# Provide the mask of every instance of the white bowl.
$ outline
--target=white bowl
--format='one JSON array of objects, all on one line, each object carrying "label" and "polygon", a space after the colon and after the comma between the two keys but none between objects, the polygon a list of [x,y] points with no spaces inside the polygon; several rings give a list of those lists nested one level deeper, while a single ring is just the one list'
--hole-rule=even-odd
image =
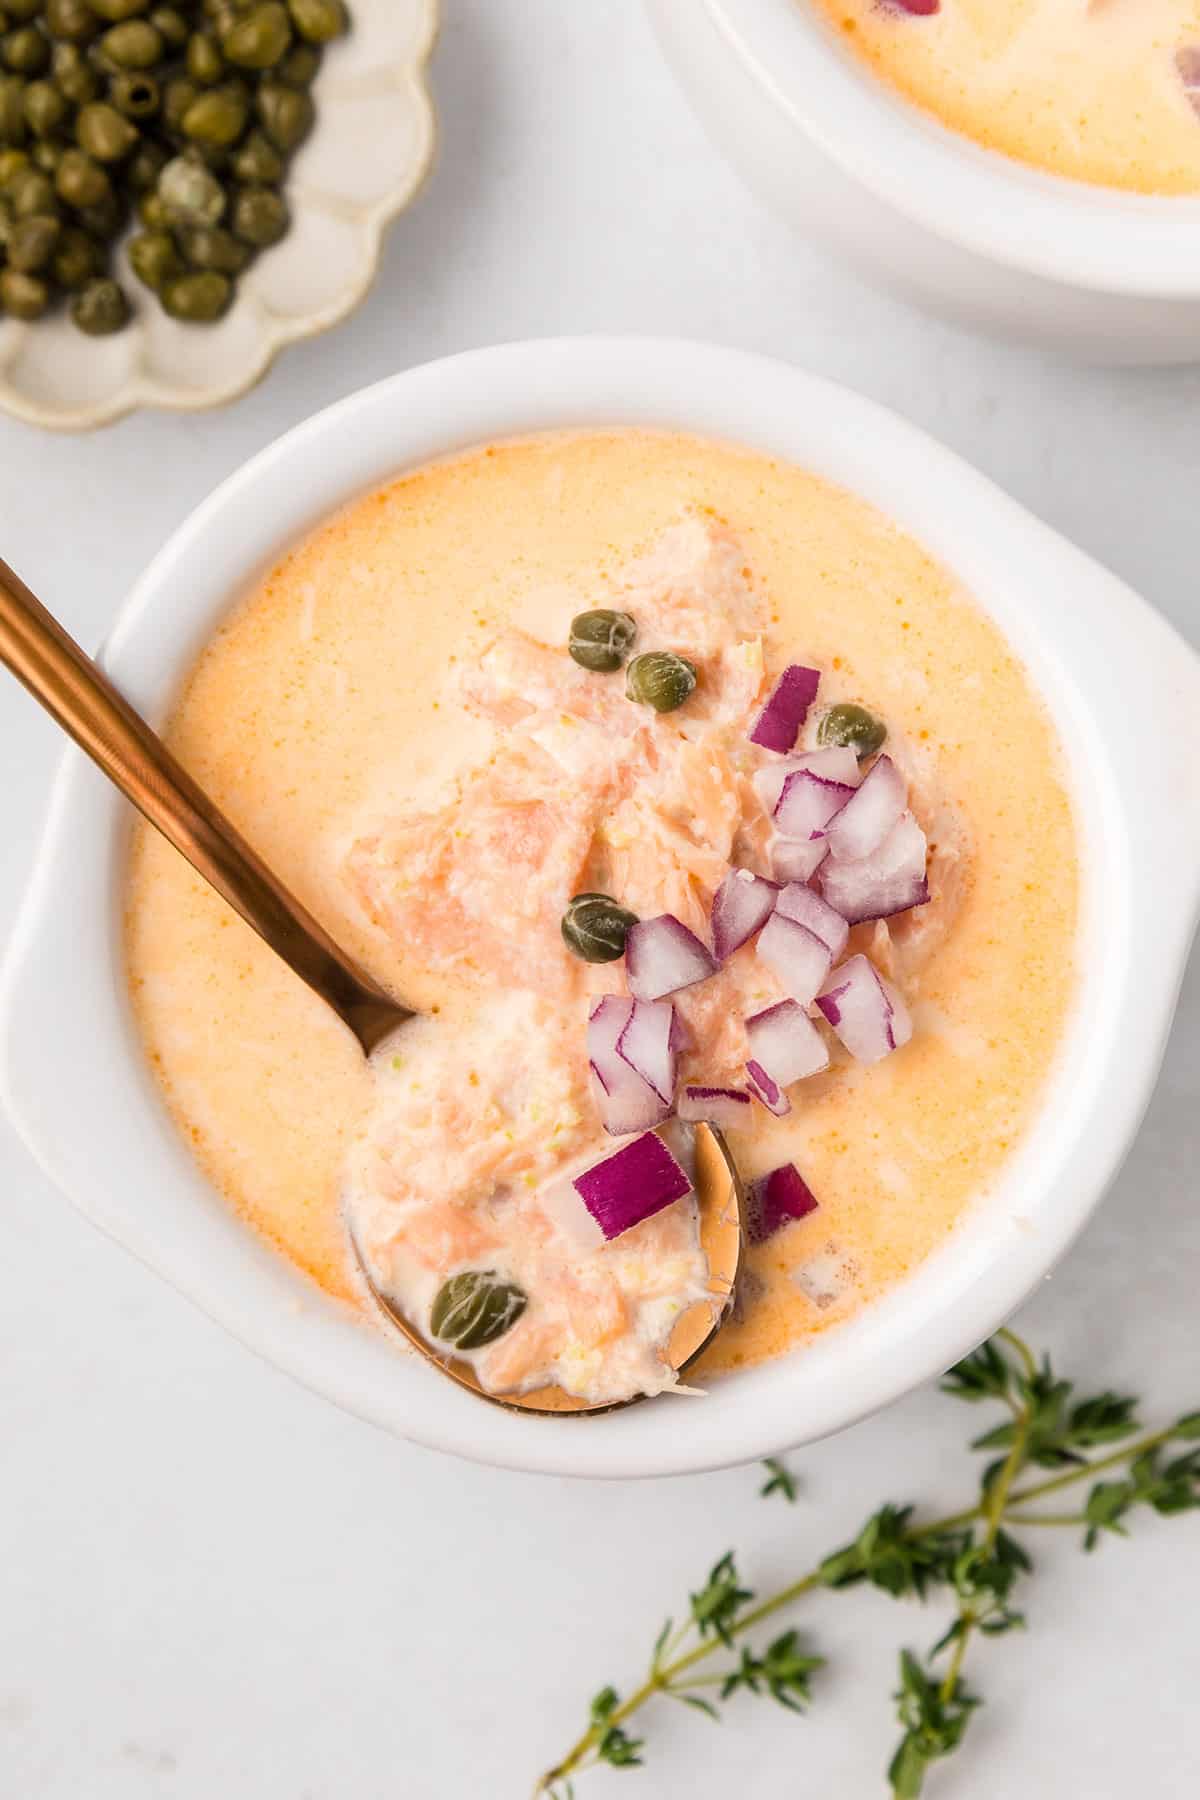
[{"label": "white bowl", "polygon": [[436,31],[437,0],[353,0],[353,30],[327,50],[314,92],[318,110],[316,128],[290,168],[287,189],[293,223],[283,242],[259,257],[239,281],[235,302],[221,322],[207,327],[171,320],[132,275],[124,248],[116,260],[135,307],[134,321],[121,333],[97,340],[78,332],[63,309],[31,325],[0,318],[0,407],[29,423],[75,431],[108,423],[141,406],[188,410],[208,408],[236,399],[262,377],[282,347],[335,325],[363,300],[377,271],[384,228],[411,200],[430,165],[434,141],[433,112],[425,82],[425,66]]},{"label": "white bowl", "polygon": [[1062,726],[1082,834],[1086,923],[1085,974],[1061,1059],[1038,1118],[996,1192],[909,1282],[814,1346],[715,1384],[706,1399],[663,1398],[607,1417],[522,1418],[479,1402],[327,1302],[245,1231],[205,1182],[170,1123],[135,1037],[122,969],[120,920],[130,811],[76,750],[65,754],[35,877],[10,951],[0,1016],[3,1092],[13,1120],[41,1165],[86,1214],[260,1354],[342,1405],[400,1435],[498,1465],[593,1476],[649,1476],[735,1463],[834,1431],[939,1372],[995,1328],[1042,1278],[1087,1218],[1133,1137],[1158,1067],[1200,900],[1200,660],[1145,603],[938,445],[879,407],[776,361],[673,340],[579,339],[522,344],[471,353],[404,373],[343,401],[292,431],[227,480],[168,541],[129,598],[103,655],[106,666],[136,705],[161,720],[180,677],[248,576],[334,507],[404,468],[492,438],[569,425],[673,427],[742,443],[798,463],[863,494],[949,564],[1011,639]]},{"label": "white bowl", "polygon": [[1200,197],[1152,197],[1103,189],[1034,170],[955,134],[888,90],[804,0],[646,0],[663,50],[712,135],[763,200],[812,236],[912,299],[982,329],[1062,349],[1075,356],[1119,363],[1163,363],[1200,360]]}]

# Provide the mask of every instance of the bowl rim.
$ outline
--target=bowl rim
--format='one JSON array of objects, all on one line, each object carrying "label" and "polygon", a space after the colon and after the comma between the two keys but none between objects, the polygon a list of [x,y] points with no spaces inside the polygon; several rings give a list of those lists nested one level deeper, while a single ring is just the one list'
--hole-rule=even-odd
[{"label": "bowl rim", "polygon": [[658,1476],[738,1463],[838,1430],[940,1372],[1001,1323],[1042,1279],[1085,1222],[1128,1147],[1154,1083],[1200,902],[1200,758],[1178,756],[1200,718],[1200,659],[1144,602],[923,433],[869,401],[776,360],[704,344],[640,338],[575,338],[496,346],[421,366],[360,391],[295,427],[232,474],[168,539],[125,603],[102,657],[135,704],[161,717],[186,666],[249,573],[342,502],[402,469],[475,443],[557,428],[638,427],[690,430],[803,463],[868,498],[950,564],[1000,625],[1063,715],[1083,817],[1090,931],[1105,943],[1104,976],[1086,979],[1067,1048],[1039,1119],[993,1194],[946,1246],[894,1293],[809,1347],[716,1384],[703,1402],[667,1398],[588,1422],[521,1418],[476,1401],[323,1298],[244,1228],[211,1190],[179,1140],[136,1048],[119,947],[127,808],[77,750],[65,753],[35,869],[0,978],[0,1097],[38,1163],[90,1218],[266,1359],[348,1409],[401,1436],[487,1463],[546,1473],[613,1477]]},{"label": "bowl rim", "polygon": [[1026,165],[954,131],[887,87],[836,37],[825,18],[804,0],[702,0],[715,27],[760,87],[837,166],[904,218],[999,264],[1064,285],[1129,297],[1183,299],[1200,296],[1200,195],[1156,196],[1103,188]]}]

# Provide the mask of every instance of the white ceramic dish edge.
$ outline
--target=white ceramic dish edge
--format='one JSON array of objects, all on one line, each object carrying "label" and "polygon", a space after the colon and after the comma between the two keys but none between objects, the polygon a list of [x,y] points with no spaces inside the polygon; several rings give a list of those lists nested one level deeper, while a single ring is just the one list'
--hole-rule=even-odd
[{"label": "white ceramic dish edge", "polygon": [[402,468],[474,442],[557,426],[652,425],[689,429],[789,457],[865,494],[945,559],[1002,624],[1055,704],[1069,748],[1085,846],[1088,938],[1105,956],[1086,960],[1079,1005],[1044,1110],[999,1187],[938,1255],[888,1299],[812,1347],[715,1385],[706,1400],[666,1400],[590,1421],[521,1419],[479,1404],[324,1301],[246,1232],[208,1188],[170,1126],[134,1042],[120,963],[120,886],[128,819],[122,803],[75,751],[64,758],[34,879],[6,963],[0,1007],[3,1100],[38,1163],[90,1218],[268,1360],[345,1407],[400,1435],[488,1463],[561,1474],[649,1477],[744,1461],[839,1429],[939,1372],[1002,1321],[1044,1276],[1086,1220],[1130,1142],[1154,1082],[1200,903],[1200,757],[1179,751],[1200,733],[1200,661],[1146,604],[942,448],[874,404],[768,359],[674,341],[584,339],[503,346],[416,369],[345,400],[283,437],[228,480],[178,530],[137,584],[107,645],[104,660],[135,702],[160,717],[178,677],[247,573],[337,503]]}]

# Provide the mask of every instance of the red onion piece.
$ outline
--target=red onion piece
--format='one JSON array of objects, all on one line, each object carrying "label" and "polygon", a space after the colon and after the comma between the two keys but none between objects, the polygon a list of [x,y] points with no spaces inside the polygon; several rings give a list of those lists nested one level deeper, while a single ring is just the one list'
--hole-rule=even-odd
[{"label": "red onion piece", "polygon": [[857,791],[847,784],[830,780],[807,769],[791,771],[786,779],[773,815],[776,828],[784,837],[802,840],[820,838],[826,835],[826,827]]},{"label": "red onion piece", "polygon": [[832,972],[816,999],[818,1007],[853,1057],[864,1064],[877,1062],[909,1041],[913,1028],[908,1010],[895,988],[883,978],[865,955],[857,954]]},{"label": "red onion piece", "polygon": [[913,16],[924,17],[936,15],[940,9],[940,0],[885,0],[885,4],[891,9]]},{"label": "red onion piece", "polygon": [[617,1054],[648,1086],[668,1108],[673,1102],[676,1084],[676,1053],[673,1044],[676,1010],[670,1002],[650,1002],[636,1001],[632,1005],[629,1017],[615,1045]]},{"label": "red onion piece", "polygon": [[750,741],[761,747],[778,752],[785,753],[793,749],[810,707],[817,695],[820,679],[819,671],[798,665],[792,665],[784,670],[749,732]]},{"label": "red onion piece", "polygon": [[806,883],[812,877],[828,855],[828,840],[823,837],[805,842],[777,837],[772,843],[769,854],[772,877],[780,883]]},{"label": "red onion piece", "polygon": [[1179,49],[1176,54],[1176,67],[1186,95],[1194,110],[1200,115],[1200,46],[1186,46]]},{"label": "red onion piece", "polygon": [[613,1136],[647,1129],[668,1116],[670,1108],[645,1078],[619,1052],[618,1045],[633,1015],[635,1003],[623,997],[609,996],[602,999],[592,1008],[587,1029],[587,1047],[593,1082],[593,1091],[604,1129]]},{"label": "red onion piece", "polygon": [[673,915],[665,914],[630,927],[626,943],[626,972],[630,992],[637,1000],[654,1001],[706,979],[717,971],[718,965],[705,945]]},{"label": "red onion piece", "polygon": [[832,854],[842,860],[860,860],[871,855],[885,840],[905,810],[907,794],[906,783],[890,757],[880,755],[853,796],[832,821],[827,833]]},{"label": "red onion piece", "polygon": [[888,917],[927,903],[930,897],[926,876],[927,840],[912,814],[905,812],[873,855],[856,862],[844,862],[830,855],[819,869],[819,881],[824,899],[851,924]]},{"label": "red onion piece", "polygon": [[689,1085],[682,1090],[677,1107],[677,1116],[682,1120],[690,1122],[706,1121],[724,1129],[749,1130],[753,1109],[750,1095],[743,1089]]},{"label": "red onion piece", "polygon": [[754,773],[752,780],[767,815],[773,815],[788,775],[795,772],[807,771],[832,781],[837,781],[856,788],[863,779],[855,752],[848,747],[832,746],[766,764]]},{"label": "red onion piece", "polygon": [[811,1003],[830,970],[832,957],[826,944],[804,925],[775,911],[761,935],[758,944],[758,956],[779,978],[790,997],[804,1007]]},{"label": "red onion piece", "polygon": [[714,948],[717,960],[723,962],[760,930],[774,909],[778,888],[774,883],[745,869],[732,869],[718,888],[713,902],[711,920]]},{"label": "red onion piece", "polygon": [[785,1000],[746,1020],[747,1038],[752,1059],[758,1068],[765,1071],[773,1082],[782,1089],[828,1068],[829,1056],[825,1041],[803,1008],[794,1001]]},{"label": "red onion piece", "polygon": [[747,1191],[746,1221],[748,1238],[751,1243],[763,1242],[786,1224],[802,1219],[818,1210],[819,1204],[793,1164],[789,1163],[774,1170],[750,1184]]},{"label": "red onion piece", "polygon": [[804,926],[824,943],[834,963],[844,952],[849,934],[849,927],[844,918],[810,888],[801,883],[791,883],[782,890],[777,901],[777,910],[784,916]]},{"label": "red onion piece", "polygon": [[751,1059],[746,1065],[746,1072],[753,1094],[775,1116],[786,1116],[791,1110],[790,1102],[780,1086],[761,1065]]},{"label": "red onion piece", "polygon": [[580,1175],[572,1183],[607,1239],[615,1238],[691,1192],[692,1182],[657,1133],[647,1132]]}]

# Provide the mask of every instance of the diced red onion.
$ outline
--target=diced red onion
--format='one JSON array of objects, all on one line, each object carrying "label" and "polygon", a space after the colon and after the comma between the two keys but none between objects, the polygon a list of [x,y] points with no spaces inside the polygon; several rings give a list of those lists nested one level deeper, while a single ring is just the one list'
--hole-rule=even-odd
[{"label": "diced red onion", "polygon": [[780,837],[774,840],[769,851],[770,864],[773,878],[782,883],[804,883],[811,879],[828,854],[828,839],[822,838],[804,842]]},{"label": "diced red onion", "polygon": [[855,794],[856,790],[848,784],[830,780],[807,769],[793,770],[787,777],[773,815],[774,824],[781,835],[794,839],[807,840],[823,837],[830,822]]},{"label": "diced red onion", "polygon": [[816,1004],[852,1056],[864,1064],[877,1062],[909,1041],[913,1030],[911,1018],[903,1001],[893,986],[883,978],[865,955],[857,954],[832,972],[817,998]]},{"label": "diced red onion", "polygon": [[783,1090],[760,1064],[751,1059],[746,1065],[746,1072],[753,1094],[775,1116],[785,1116],[791,1111],[791,1104]]},{"label": "diced red onion", "polygon": [[774,1083],[784,1089],[829,1067],[829,1056],[825,1041],[803,1008],[794,1001],[786,999],[746,1020],[746,1029],[750,1052],[755,1065],[766,1072]]},{"label": "diced red onion", "polygon": [[1186,95],[1194,110],[1200,115],[1200,46],[1181,47],[1176,54],[1176,67]]},{"label": "diced red onion", "polygon": [[792,750],[818,690],[820,679],[819,671],[798,665],[792,665],[784,670],[749,732],[750,741],[763,748],[784,753]]},{"label": "diced red onion", "polygon": [[829,780],[857,788],[862,776],[855,752],[849,747],[831,746],[766,764],[754,773],[753,784],[765,811],[773,816],[788,774],[805,770]]},{"label": "diced red onion", "polygon": [[776,884],[745,869],[732,869],[722,882],[714,897],[711,919],[714,948],[718,962],[723,962],[760,930],[774,909],[778,889]]},{"label": "diced red onion", "polygon": [[886,4],[892,9],[912,16],[923,17],[934,16],[940,9],[940,0],[885,0]]},{"label": "diced red onion", "polygon": [[849,933],[849,926],[841,915],[809,887],[801,883],[791,883],[782,890],[777,901],[777,910],[784,916],[804,926],[826,945],[833,963],[837,961],[845,949]]},{"label": "diced red onion", "polygon": [[587,1047],[593,1082],[593,1091],[604,1129],[614,1136],[647,1129],[665,1118],[671,1109],[654,1088],[620,1053],[618,1045],[634,1013],[635,1003],[623,997],[606,996],[592,1008],[587,1029]]},{"label": "diced red onion", "polygon": [[634,924],[628,932],[625,955],[627,979],[630,992],[638,1000],[656,1000],[706,979],[717,971],[718,965],[705,945],[673,915],[666,914]]},{"label": "diced red onion", "polygon": [[905,812],[873,855],[856,862],[844,862],[831,855],[819,868],[819,881],[824,899],[851,924],[889,917],[927,903],[930,897],[926,876],[927,843],[923,832],[911,813]]},{"label": "diced red onion", "polygon": [[608,1240],[615,1238],[691,1192],[692,1182],[657,1133],[647,1132],[580,1175],[572,1183]]},{"label": "diced red onion", "polygon": [[616,1053],[654,1092],[667,1107],[673,1102],[676,1083],[676,1053],[672,1046],[676,1008],[669,1002],[652,1002],[636,1001],[632,1005],[629,1017],[617,1041]]},{"label": "diced red onion", "polygon": [[779,978],[790,997],[804,1007],[811,1003],[830,969],[832,957],[826,944],[804,925],[775,911],[758,940],[758,956]]},{"label": "diced red onion", "polygon": [[853,796],[831,822],[827,834],[832,854],[842,860],[860,860],[871,855],[885,840],[905,810],[907,791],[905,780],[889,756],[880,755]]},{"label": "diced red onion", "polygon": [[681,1120],[692,1122],[706,1121],[724,1129],[745,1130],[749,1128],[753,1109],[750,1095],[743,1089],[689,1085],[683,1089],[678,1102],[677,1115]]},{"label": "diced red onion", "polygon": [[754,1244],[764,1241],[785,1225],[808,1216],[818,1210],[819,1204],[793,1164],[787,1163],[750,1184],[747,1191],[746,1223],[748,1240]]}]

